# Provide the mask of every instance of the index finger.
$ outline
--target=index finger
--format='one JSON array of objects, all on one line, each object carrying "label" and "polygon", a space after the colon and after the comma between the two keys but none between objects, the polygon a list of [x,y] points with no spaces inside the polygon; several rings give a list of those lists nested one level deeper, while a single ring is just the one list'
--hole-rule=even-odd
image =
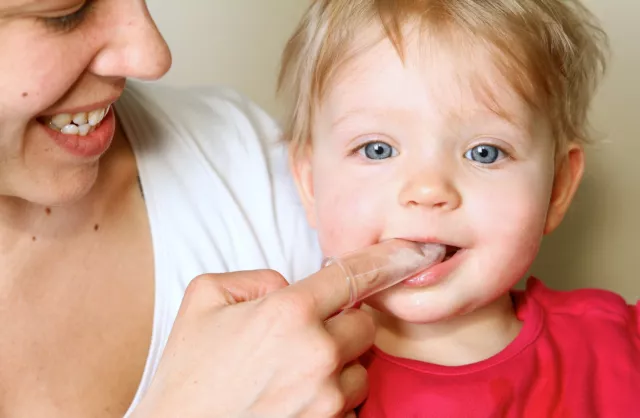
[{"label": "index finger", "polygon": [[347,254],[338,258],[334,258],[321,270],[283,290],[304,294],[314,301],[314,306],[319,317],[327,318],[340,310],[350,306],[354,303],[407,279],[421,272],[441,260],[445,253],[445,246],[438,244],[427,244],[397,239],[393,239]]}]

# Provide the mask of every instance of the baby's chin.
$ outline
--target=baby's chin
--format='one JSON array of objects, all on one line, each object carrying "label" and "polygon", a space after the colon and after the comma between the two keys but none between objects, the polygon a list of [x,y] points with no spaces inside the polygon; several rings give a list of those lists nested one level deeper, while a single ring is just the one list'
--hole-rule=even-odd
[{"label": "baby's chin", "polygon": [[364,303],[377,312],[376,315],[387,321],[395,322],[399,321],[411,324],[432,324],[448,320],[470,312],[482,305],[482,300],[477,299],[478,295],[471,295],[457,292],[453,293],[453,289],[449,289],[445,286],[436,286],[418,289],[412,288],[399,284],[364,301]]},{"label": "baby's chin", "polygon": [[382,319],[393,323],[398,321],[416,324],[425,324],[438,322],[447,319],[450,315],[450,308],[441,302],[436,303],[437,292],[434,288],[427,291],[421,288],[421,292],[412,291],[408,292],[407,289],[397,289],[403,285],[399,284],[388,290],[365,300],[364,303],[377,312],[376,316]]}]

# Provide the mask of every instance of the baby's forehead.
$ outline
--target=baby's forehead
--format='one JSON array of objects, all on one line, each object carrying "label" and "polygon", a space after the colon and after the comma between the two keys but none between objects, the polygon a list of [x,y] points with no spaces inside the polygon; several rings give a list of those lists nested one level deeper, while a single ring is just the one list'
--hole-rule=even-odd
[{"label": "baby's forehead", "polygon": [[458,121],[467,123],[495,121],[507,122],[526,129],[533,119],[533,110],[514,89],[498,68],[492,54],[480,47],[469,51],[462,51],[447,45],[440,45],[436,42],[408,42],[402,59],[390,42],[384,40],[369,48],[353,55],[334,74],[327,84],[323,95],[319,101],[316,116],[323,123],[338,125],[346,121],[368,118],[395,118],[409,124],[414,117],[424,121],[445,120],[449,123]]}]

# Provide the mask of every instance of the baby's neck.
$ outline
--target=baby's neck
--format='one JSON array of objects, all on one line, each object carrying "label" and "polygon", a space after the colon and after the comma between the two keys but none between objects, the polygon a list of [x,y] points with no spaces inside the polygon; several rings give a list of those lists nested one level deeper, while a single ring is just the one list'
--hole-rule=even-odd
[{"label": "baby's neck", "polygon": [[427,324],[412,324],[379,312],[373,312],[378,328],[375,345],[390,355],[446,366],[460,366],[479,362],[497,354],[513,341],[520,331],[522,324],[516,317],[510,294],[506,294],[489,305],[465,315],[455,317],[443,322]]}]

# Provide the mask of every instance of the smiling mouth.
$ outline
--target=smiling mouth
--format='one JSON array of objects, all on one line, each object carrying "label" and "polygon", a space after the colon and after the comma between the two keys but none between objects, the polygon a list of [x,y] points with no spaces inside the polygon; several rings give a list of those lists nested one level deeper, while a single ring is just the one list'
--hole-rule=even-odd
[{"label": "smiling mouth", "polygon": [[85,136],[96,130],[110,110],[110,106],[106,106],[108,107],[95,109],[88,112],[81,112],[73,114],[69,113],[63,113],[45,117],[38,118],[38,122],[54,130],[63,134],[70,135]]}]

